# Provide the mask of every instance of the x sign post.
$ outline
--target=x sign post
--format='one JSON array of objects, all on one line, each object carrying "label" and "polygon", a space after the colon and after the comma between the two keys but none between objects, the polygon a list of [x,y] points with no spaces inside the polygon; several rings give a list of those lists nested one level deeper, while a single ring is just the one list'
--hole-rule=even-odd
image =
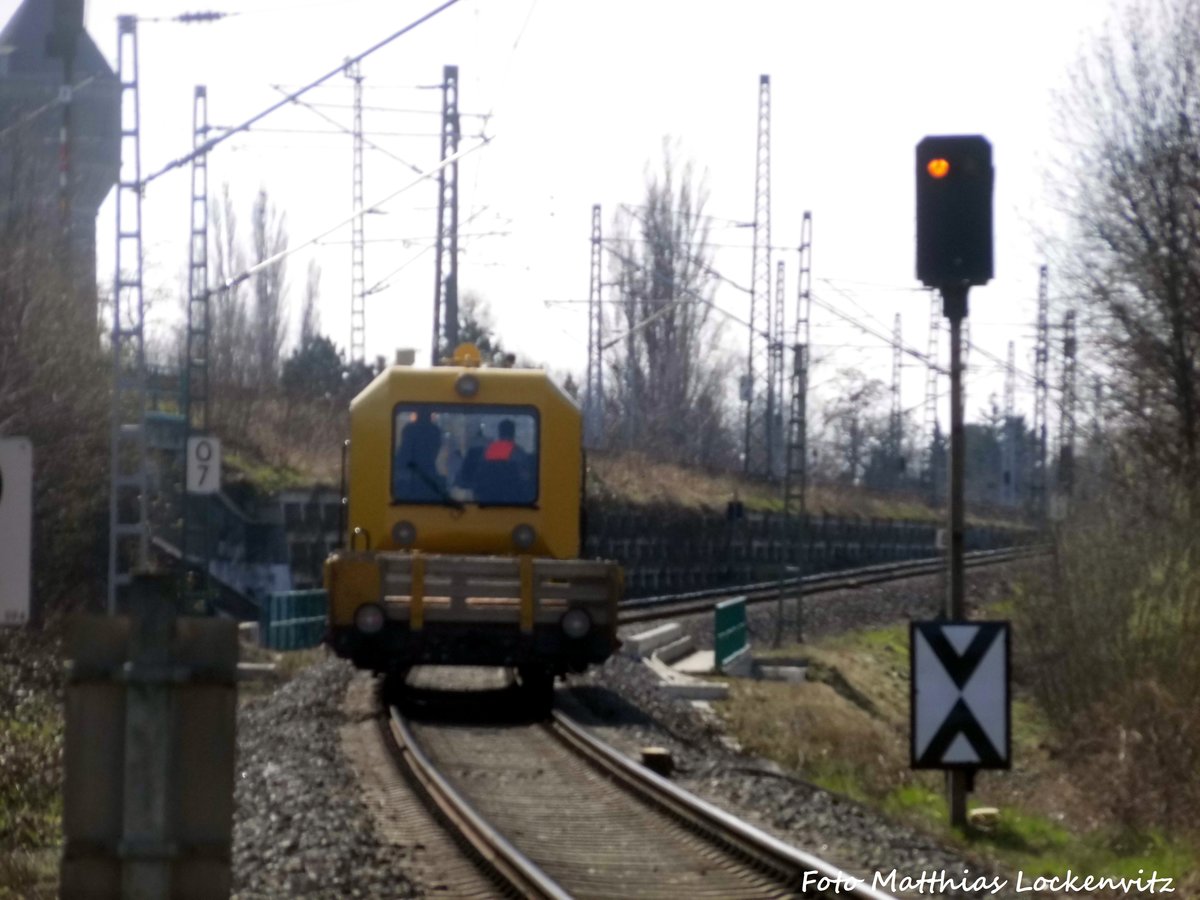
[{"label": "x sign post", "polygon": [[1002,622],[934,622],[912,622],[910,628],[911,700],[911,764],[913,768],[939,768],[972,772],[981,768],[1009,768],[1011,755],[1011,733],[1009,691],[1009,624]]},{"label": "x sign post", "polygon": [[[927,136],[916,147],[916,216],[917,224],[916,259],[917,277],[927,286],[941,291],[944,313],[950,323],[951,365],[949,508],[948,588],[945,615],[952,622],[965,619],[963,554],[965,539],[964,492],[965,437],[963,419],[962,350],[962,324],[968,309],[969,287],[985,284],[993,277],[992,199],[994,176],[990,143],[983,136]],[[962,828],[966,825],[967,774],[952,768],[947,777],[951,825]]]}]

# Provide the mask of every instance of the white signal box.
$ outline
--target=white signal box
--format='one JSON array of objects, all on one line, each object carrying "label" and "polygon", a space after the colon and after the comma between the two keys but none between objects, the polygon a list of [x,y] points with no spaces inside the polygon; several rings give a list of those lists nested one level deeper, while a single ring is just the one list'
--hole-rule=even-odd
[{"label": "white signal box", "polygon": [[29,619],[31,580],[33,452],[31,442],[25,438],[0,438],[0,626],[19,626],[25,624]]},{"label": "white signal box", "polygon": [[205,436],[187,438],[186,492],[190,494],[213,494],[219,490],[221,479],[221,448],[219,439]]}]

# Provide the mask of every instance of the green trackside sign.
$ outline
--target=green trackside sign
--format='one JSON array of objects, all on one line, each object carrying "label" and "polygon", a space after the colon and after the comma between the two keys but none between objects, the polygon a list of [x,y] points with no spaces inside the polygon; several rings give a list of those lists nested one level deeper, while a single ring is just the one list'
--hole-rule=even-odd
[{"label": "green trackside sign", "polygon": [[715,664],[718,671],[724,671],[739,657],[748,652],[749,644],[746,620],[745,598],[736,598],[718,603],[715,608],[714,623],[715,631],[714,650]]}]

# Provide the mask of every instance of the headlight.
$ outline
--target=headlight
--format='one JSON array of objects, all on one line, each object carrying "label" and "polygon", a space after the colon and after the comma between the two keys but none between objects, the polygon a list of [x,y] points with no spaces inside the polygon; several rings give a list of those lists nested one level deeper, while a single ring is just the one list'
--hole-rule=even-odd
[{"label": "headlight", "polygon": [[392,536],[395,544],[401,547],[411,547],[416,542],[416,528],[412,523],[406,520],[402,520],[394,525],[392,532]]},{"label": "headlight", "polygon": [[518,549],[525,550],[533,546],[536,539],[536,531],[532,526],[523,523],[517,525],[512,531],[511,535],[513,543]]},{"label": "headlight", "polygon": [[585,636],[590,631],[592,624],[589,614],[581,609],[570,609],[562,616],[560,625],[567,637],[573,639],[579,639]]},{"label": "headlight", "polygon": [[455,382],[455,391],[461,397],[468,399],[475,397],[478,393],[480,385],[478,377],[472,374],[463,374]]},{"label": "headlight", "polygon": [[378,604],[364,604],[357,609],[354,616],[355,627],[362,633],[369,635],[378,633],[383,628],[386,616],[383,609]]}]

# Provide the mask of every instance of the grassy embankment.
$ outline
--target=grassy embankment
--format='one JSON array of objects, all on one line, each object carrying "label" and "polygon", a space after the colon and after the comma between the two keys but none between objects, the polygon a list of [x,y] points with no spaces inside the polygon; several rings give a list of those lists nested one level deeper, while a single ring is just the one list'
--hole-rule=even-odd
[{"label": "grassy embankment", "polygon": [[[1192,879],[1175,896],[1200,896],[1199,850],[1190,836],[1124,828],[1098,802],[1086,776],[1075,765],[1075,755],[1027,692],[1021,689],[1022,673],[1014,673],[1012,771],[979,773],[969,805],[998,807],[1000,817],[993,829],[960,834],[949,828],[941,772],[913,772],[908,768],[909,698],[908,623],[881,629],[853,632],[778,651],[782,656],[804,655],[810,663],[808,684],[796,685],[769,682],[733,681],[731,699],[719,706],[728,728],[747,750],[773,760],[811,782],[871,806],[998,865],[1003,870],[1021,870],[1028,877],[1067,871],[1136,877],[1139,869]],[[992,607],[988,617],[1005,618],[1009,610]]]},{"label": "grassy embankment", "polygon": [[[736,497],[752,510],[781,512],[782,504],[779,486],[730,474],[710,473],[669,463],[657,462],[635,453],[595,453],[589,453],[587,486],[589,498],[638,506],[667,505],[696,510],[723,511],[727,502]],[[226,482],[247,482],[263,493],[313,486],[318,483],[336,485],[340,478],[340,445],[331,443],[326,453],[299,454],[276,447],[274,451],[250,446],[225,446],[223,458]],[[915,495],[879,493],[856,487],[813,485],[808,490],[808,508],[814,514],[940,521],[945,515]]]},{"label": "grassy embankment", "polygon": [[[634,453],[605,454],[589,453],[588,491],[590,497],[635,505],[671,505],[684,508],[723,511],[727,502],[736,497],[749,509],[782,512],[782,500],[779,486],[730,474],[706,472],[668,463],[658,462]],[[819,514],[923,520],[944,518],[939,511],[932,509],[919,498],[908,494],[885,494],[854,487],[810,485],[807,495],[809,512]]]}]

